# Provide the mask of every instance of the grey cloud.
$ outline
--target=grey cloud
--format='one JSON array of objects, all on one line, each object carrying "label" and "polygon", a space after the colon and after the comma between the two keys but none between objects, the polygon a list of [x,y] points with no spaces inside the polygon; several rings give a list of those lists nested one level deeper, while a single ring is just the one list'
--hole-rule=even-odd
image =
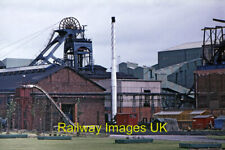
[{"label": "grey cloud", "polygon": [[[91,1],[87,0],[66,0],[62,1],[56,0],[44,0],[38,1],[22,0],[18,1],[14,0],[4,0],[0,2],[0,15],[1,19],[0,28],[0,53],[2,45],[9,43],[46,27],[59,21],[63,18],[69,16],[74,16],[83,24],[87,24],[87,36],[93,40],[95,62],[109,68],[111,55],[110,50],[110,16],[116,16],[116,50],[122,61],[133,61],[141,64],[152,65],[157,63],[157,52],[182,43],[202,40],[202,34],[201,29],[205,26],[213,26],[218,23],[212,22],[212,17],[224,18],[225,11],[223,7],[225,2],[218,0],[159,0],[116,0],[112,1],[108,0],[95,0]],[[45,46],[51,32],[51,28],[41,36],[30,43],[13,50],[28,52],[20,57],[31,57]],[[19,56],[11,52],[8,56],[13,57]],[[10,49],[4,49],[5,52],[12,50]]]}]

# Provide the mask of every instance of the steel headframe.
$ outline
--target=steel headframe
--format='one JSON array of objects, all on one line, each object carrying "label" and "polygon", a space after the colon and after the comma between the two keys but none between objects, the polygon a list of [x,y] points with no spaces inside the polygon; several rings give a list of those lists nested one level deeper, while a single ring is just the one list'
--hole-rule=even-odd
[{"label": "steel headframe", "polygon": [[[203,29],[202,30],[204,31],[203,38],[203,43],[202,47],[203,49],[203,65],[223,64],[225,63],[225,47],[224,32],[225,26],[216,26],[214,27],[206,27]],[[224,20],[217,19],[213,19],[214,21],[225,22]]]},{"label": "steel headframe", "polygon": [[[67,17],[67,18],[62,19],[59,25],[59,29],[58,30],[54,30],[48,43],[45,49],[31,62],[29,66],[47,64],[55,63],[61,65],[69,66],[73,68],[78,71],[83,70],[88,70],[93,71],[93,59],[92,42],[90,39],[86,39],[85,36],[85,25],[81,26],[79,22],[76,18],[71,17]],[[63,42],[64,42],[64,54],[63,59],[58,58],[53,55]]]}]

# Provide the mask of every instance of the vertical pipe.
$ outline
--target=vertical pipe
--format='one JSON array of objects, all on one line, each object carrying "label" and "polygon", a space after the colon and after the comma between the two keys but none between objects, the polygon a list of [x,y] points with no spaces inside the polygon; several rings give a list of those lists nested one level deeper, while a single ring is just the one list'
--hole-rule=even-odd
[{"label": "vertical pipe", "polygon": [[205,65],[206,60],[205,53],[205,35],[206,29],[204,28],[203,41],[202,49],[203,47],[202,52],[202,66]]},{"label": "vertical pipe", "polygon": [[195,85],[194,90],[195,90],[194,95],[195,100],[196,104],[195,105],[196,109],[198,109],[198,97],[197,96],[198,92],[197,94],[198,90],[198,82],[197,73],[194,73],[194,87]]},{"label": "vertical pipe", "polygon": [[115,45],[115,28],[114,30],[115,22],[115,17],[110,18],[112,19],[111,26],[111,40],[112,56],[112,63],[111,80],[111,88],[112,92],[111,90],[112,96],[112,119],[114,120],[117,113],[117,85],[116,68],[116,62]]}]

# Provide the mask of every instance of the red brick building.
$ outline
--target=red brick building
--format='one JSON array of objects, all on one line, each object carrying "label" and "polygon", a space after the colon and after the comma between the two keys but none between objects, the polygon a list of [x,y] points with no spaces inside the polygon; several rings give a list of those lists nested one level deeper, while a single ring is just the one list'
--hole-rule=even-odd
[{"label": "red brick building", "polygon": [[[117,72],[117,90],[118,94],[117,101],[117,112],[119,113],[134,114],[138,117],[138,121],[144,121],[144,120],[149,122],[153,116],[153,114],[160,111],[162,106],[162,104],[161,106],[162,100],[160,96],[159,96],[161,92],[161,81],[152,81],[140,79],[138,79],[130,75],[121,72]],[[106,92],[110,93],[111,91],[111,76],[110,72],[106,72],[106,69],[100,66],[96,66],[95,74],[86,74],[84,73],[85,76],[94,81],[106,89]],[[105,109],[106,121],[111,121],[111,95],[107,95],[105,98]],[[154,95],[144,95],[147,94],[154,94],[152,93],[157,93]]]},{"label": "red brick building", "polygon": [[[102,93],[105,89],[100,86],[94,82],[88,79],[71,69],[72,68],[55,65],[43,65],[39,66],[32,66],[8,69],[0,69],[0,89],[1,93],[0,98],[0,103],[1,111],[0,115],[4,118],[6,115],[7,101],[10,101],[10,99],[14,99],[16,102],[16,110],[13,116],[12,122],[12,126],[19,129],[29,129],[48,130],[62,120],[62,118],[47,98],[36,89],[29,89],[21,87],[21,85],[28,84],[33,84],[37,85],[41,87],[51,95],[55,101],[61,108],[68,117],[74,122],[78,122],[85,125],[101,124],[105,124],[104,107],[104,97],[91,95],[90,93]],[[85,93],[89,93],[89,95],[85,95]]]}]

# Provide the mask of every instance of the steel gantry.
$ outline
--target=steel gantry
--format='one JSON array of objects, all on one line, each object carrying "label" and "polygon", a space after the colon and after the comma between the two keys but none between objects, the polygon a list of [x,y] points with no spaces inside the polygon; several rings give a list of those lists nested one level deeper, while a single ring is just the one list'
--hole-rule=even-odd
[{"label": "steel gantry", "polygon": [[[81,26],[79,22],[76,18],[70,17],[69,17],[62,19],[59,25],[59,29],[54,31],[52,34],[50,39],[46,47],[30,64],[30,66],[43,64],[47,64],[54,63],[62,65],[69,66],[75,69],[76,70],[85,70],[85,69],[93,71],[93,60],[92,41],[89,39],[85,38],[85,25]],[[63,58],[64,59],[55,57],[54,54],[59,47],[64,43],[64,49]]]}]

